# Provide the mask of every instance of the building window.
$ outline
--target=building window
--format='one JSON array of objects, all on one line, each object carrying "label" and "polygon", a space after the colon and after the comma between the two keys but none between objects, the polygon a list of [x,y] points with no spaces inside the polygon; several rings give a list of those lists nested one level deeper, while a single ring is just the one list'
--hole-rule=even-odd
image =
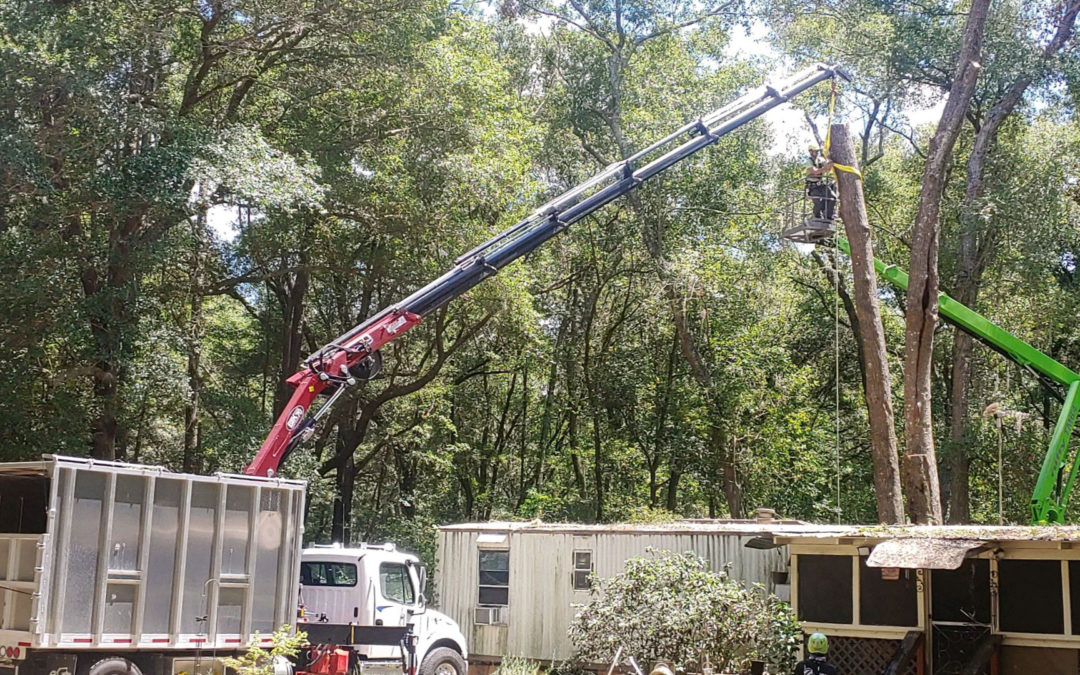
[{"label": "building window", "polygon": [[797,555],[798,573],[798,618],[802,621],[841,624],[851,624],[853,620],[853,578],[852,557],[847,555]]},{"label": "building window", "polygon": [[590,576],[593,570],[592,561],[592,551],[573,551],[573,590],[590,590]]},{"label": "building window", "polygon": [[965,559],[960,568],[953,570],[935,569],[931,571],[931,614],[935,622],[950,622],[970,624],[989,624],[991,620],[991,597],[990,560],[982,558]]},{"label": "building window", "polygon": [[508,606],[509,566],[509,550],[480,550],[479,555],[479,604],[486,606]]},{"label": "building window", "polygon": [[1073,560],[1068,562],[1069,578],[1070,601],[1072,621],[1072,634],[1076,635],[1080,634],[1080,561]]},{"label": "building window", "polygon": [[405,605],[411,605],[415,602],[413,588],[407,567],[403,564],[383,563],[380,567],[380,581],[382,593],[385,599]]},{"label": "building window", "polygon": [[918,625],[917,572],[912,569],[904,569],[894,570],[894,574],[885,574],[885,568],[869,567],[866,563],[868,558],[860,557],[860,575],[859,584],[860,596],[860,623],[866,625],[900,626],[913,627]]},{"label": "building window", "polygon": [[1057,560],[1006,560],[998,561],[1000,631],[1005,632],[1055,634],[1064,634],[1064,614],[1063,609],[1061,563]]}]

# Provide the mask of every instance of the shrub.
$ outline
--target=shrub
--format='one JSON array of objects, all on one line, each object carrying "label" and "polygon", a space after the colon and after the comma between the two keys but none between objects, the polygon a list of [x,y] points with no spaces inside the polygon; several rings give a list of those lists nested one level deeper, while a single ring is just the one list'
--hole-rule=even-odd
[{"label": "shrub", "polygon": [[676,554],[649,551],[650,557],[629,560],[623,572],[593,588],[590,601],[580,609],[569,629],[569,637],[586,660],[609,663],[621,646],[624,656],[633,656],[642,666],[663,660],[686,672],[701,672],[707,666],[718,672],[743,672],[752,660],[764,660],[774,665],[770,672],[784,672],[792,668],[800,637],[800,629],[789,606],[766,592],[759,584],[748,589],[730,579],[725,571],[710,571],[706,561],[692,553]]},{"label": "shrub", "polygon": [[507,656],[502,658],[497,668],[492,675],[540,675],[540,664],[523,657],[513,656]]},{"label": "shrub", "polygon": [[287,657],[295,656],[306,641],[306,633],[301,632],[293,635],[289,626],[283,626],[272,635],[272,642],[269,649],[265,649],[260,646],[260,637],[258,633],[254,634],[246,652],[238,658],[228,657],[223,660],[225,666],[236,671],[237,675],[274,675],[274,661],[278,656]]}]

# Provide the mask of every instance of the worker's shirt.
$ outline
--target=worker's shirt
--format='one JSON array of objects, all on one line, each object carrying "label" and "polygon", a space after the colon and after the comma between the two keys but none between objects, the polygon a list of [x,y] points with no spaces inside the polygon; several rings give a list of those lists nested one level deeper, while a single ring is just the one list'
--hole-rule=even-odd
[{"label": "worker's shirt", "polygon": [[797,664],[794,671],[794,675],[837,675],[836,667],[826,661],[824,657],[817,655],[811,655],[808,659]]},{"label": "worker's shirt", "polygon": [[806,180],[807,184],[812,185],[820,184],[826,181],[827,173],[826,171],[821,174],[816,176],[810,173],[809,169],[823,169],[827,163],[827,160],[819,153],[816,157],[811,160],[811,165],[808,169],[806,176]]}]

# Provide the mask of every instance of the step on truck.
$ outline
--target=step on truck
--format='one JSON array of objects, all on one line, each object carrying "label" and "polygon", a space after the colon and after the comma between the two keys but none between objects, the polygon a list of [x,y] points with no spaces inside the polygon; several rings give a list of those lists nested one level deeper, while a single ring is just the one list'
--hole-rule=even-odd
[{"label": "step on truck", "polygon": [[[349,549],[353,562],[322,558],[323,548],[301,553],[305,487],[304,481],[222,474],[203,476],[175,473],[156,467],[48,455],[39,461],[0,464],[0,675],[224,675],[221,658],[243,652],[253,639],[268,647],[274,630],[289,624],[312,632],[296,664],[280,662],[276,672],[345,675],[368,669],[399,673],[419,666],[427,675],[464,675],[465,643],[455,623],[423,606],[423,569],[416,558],[384,546],[377,550],[379,564],[364,564],[365,549]],[[307,624],[297,617],[302,593],[324,608]],[[353,568],[355,585],[329,586],[322,575],[328,570],[342,583]],[[358,644],[365,637],[383,644]],[[310,560],[302,578],[301,559]]]}]

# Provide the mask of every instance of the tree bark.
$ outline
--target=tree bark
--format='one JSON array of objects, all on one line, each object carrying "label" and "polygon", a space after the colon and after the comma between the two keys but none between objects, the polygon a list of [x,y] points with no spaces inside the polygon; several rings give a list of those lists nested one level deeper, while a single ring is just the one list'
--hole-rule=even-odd
[{"label": "tree bark", "polygon": [[350,454],[345,457],[336,474],[335,481],[335,492],[331,532],[331,542],[338,543],[348,546],[351,542],[351,517],[356,475],[353,456]]},{"label": "tree bark", "polygon": [[196,473],[201,471],[201,462],[198,457],[200,445],[201,396],[202,382],[200,374],[204,332],[203,309],[204,298],[203,293],[204,273],[203,258],[205,241],[206,207],[200,206],[193,224],[194,248],[191,263],[189,331],[187,349],[187,373],[189,390],[184,412],[184,431],[182,465],[183,471],[187,473]]},{"label": "tree bark", "polygon": [[[858,332],[862,345],[861,354],[864,361],[865,396],[871,433],[871,448],[878,519],[880,523],[899,524],[904,521],[897,443],[892,402],[891,379],[878,296],[872,241],[861,181],[855,174],[838,170],[839,211],[850,246]],[[837,124],[831,127],[831,159],[840,164],[856,167],[855,149],[846,126]]]},{"label": "tree bark", "polygon": [[938,243],[940,207],[945,186],[946,168],[974,91],[980,66],[978,62],[990,0],[972,0],[955,75],[943,113],[929,147],[916,219],[913,228],[906,307],[904,392],[905,396],[905,439],[904,478],[909,515],[916,524],[938,524],[942,522],[940,492],[933,435],[931,396],[933,341],[938,312]]},{"label": "tree bark", "polygon": [[268,282],[278,299],[281,310],[281,349],[279,361],[279,377],[272,414],[275,417],[280,414],[293,392],[292,387],[285,381],[299,369],[302,356],[302,344],[305,301],[310,279],[310,272],[304,269],[297,272],[294,278],[282,280],[280,284],[273,282]]},{"label": "tree bark", "polygon": [[[866,362],[863,356],[863,343],[855,303],[847,288],[843,277],[839,272],[837,259],[833,251],[826,250],[826,254],[824,257],[819,250],[815,249],[810,255],[821,270],[827,281],[837,294],[848,320],[855,342],[862,390],[866,392]],[[821,298],[823,303],[828,303],[822,294]]]}]

